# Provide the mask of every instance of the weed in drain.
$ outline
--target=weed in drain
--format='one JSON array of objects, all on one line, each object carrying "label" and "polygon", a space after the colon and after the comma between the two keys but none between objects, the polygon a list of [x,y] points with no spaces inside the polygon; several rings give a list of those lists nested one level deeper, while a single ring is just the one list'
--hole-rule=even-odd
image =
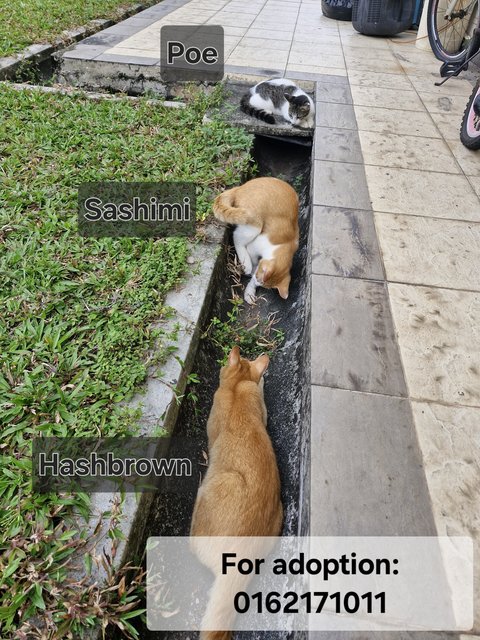
[{"label": "weed in drain", "polygon": [[291,182],[291,184],[296,191],[300,192],[303,182],[303,175],[297,175]]},{"label": "weed in drain", "polygon": [[184,399],[188,400],[197,412],[196,406],[198,401],[198,396],[194,390],[196,385],[197,385],[201,382],[199,377],[196,373],[192,373],[188,375],[186,379],[185,386],[186,391],[184,394],[180,394],[177,388],[174,388],[175,396],[175,400],[178,405],[180,405]]},{"label": "weed in drain", "polygon": [[245,308],[244,302],[238,292],[243,286],[241,282],[242,270],[235,251],[230,245],[227,249],[226,267],[231,279],[231,310],[227,312],[227,319],[224,321],[217,317],[213,317],[205,331],[202,335],[202,339],[209,339],[212,344],[221,351],[221,356],[217,361],[220,365],[224,365],[233,346],[238,345],[243,356],[252,359],[266,352],[270,357],[284,342],[284,331],[274,327],[278,322],[276,314],[272,313],[265,317],[260,317],[260,311],[253,315],[253,307]]},{"label": "weed in drain", "polygon": [[274,177],[278,179],[282,180],[290,184],[298,193],[301,189],[303,184],[303,175],[299,174],[292,178],[285,174],[281,173],[264,172],[262,175],[264,177]]},{"label": "weed in drain", "polygon": [[22,60],[19,64],[12,79],[14,83],[15,82],[35,84],[42,84],[42,77],[39,69],[36,63],[31,60]]},{"label": "weed in drain", "polygon": [[241,315],[243,300],[235,296],[231,301],[233,307],[227,313],[227,320],[223,321],[217,317],[213,317],[202,337],[210,340],[221,352],[222,356],[217,361],[220,365],[224,365],[233,346],[238,345],[243,356],[250,359],[255,358],[264,353],[271,355],[284,343],[284,330],[274,328],[278,321],[275,314],[269,314],[266,318],[261,318],[257,315],[246,323]]}]

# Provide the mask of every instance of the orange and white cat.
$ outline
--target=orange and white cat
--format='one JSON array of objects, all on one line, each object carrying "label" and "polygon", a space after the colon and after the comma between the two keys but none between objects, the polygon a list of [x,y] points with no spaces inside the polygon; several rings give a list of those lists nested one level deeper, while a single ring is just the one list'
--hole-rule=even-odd
[{"label": "orange and white cat", "polygon": [[279,179],[270,177],[261,177],[249,181],[240,186],[227,190],[215,198],[213,205],[213,211],[216,218],[221,221],[237,225],[233,235],[234,243],[238,258],[246,275],[252,276],[245,290],[245,299],[250,305],[255,301],[256,287],[276,288],[282,298],[287,299],[291,277],[290,272],[294,255],[298,247],[299,238],[298,219],[299,199],[294,189],[287,183]]},{"label": "orange and white cat", "polygon": [[[229,356],[227,365],[221,368],[219,387],[215,394],[207,425],[209,456],[209,466],[197,496],[191,524],[191,547],[201,562],[213,572],[215,578],[202,624],[201,640],[229,640],[232,632],[218,630],[218,620],[225,620],[224,628],[230,626],[234,619],[233,598],[235,593],[244,589],[250,576],[236,576],[233,580],[222,574],[218,549],[210,538],[225,536],[250,537],[241,542],[244,548],[234,547],[246,557],[255,557],[254,553],[267,554],[270,550],[269,541],[258,537],[277,536],[281,533],[283,514],[280,492],[280,478],[274,451],[266,429],[267,413],[263,395],[263,375],[269,363],[268,355],[263,355],[252,361],[241,358],[238,347],[234,347]],[[252,538],[257,536],[255,548]]]}]

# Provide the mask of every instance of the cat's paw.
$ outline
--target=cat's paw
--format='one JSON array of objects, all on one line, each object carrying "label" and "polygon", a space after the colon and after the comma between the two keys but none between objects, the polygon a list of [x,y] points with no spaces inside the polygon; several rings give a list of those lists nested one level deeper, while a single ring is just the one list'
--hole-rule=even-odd
[{"label": "cat's paw", "polygon": [[244,274],[247,276],[251,276],[253,273],[253,266],[252,262],[249,257],[250,256],[244,256],[244,257],[240,262],[240,264]]},{"label": "cat's paw", "polygon": [[247,303],[247,304],[251,305],[255,304],[256,298],[255,291],[251,289],[247,286],[246,290],[245,288],[244,298]]}]

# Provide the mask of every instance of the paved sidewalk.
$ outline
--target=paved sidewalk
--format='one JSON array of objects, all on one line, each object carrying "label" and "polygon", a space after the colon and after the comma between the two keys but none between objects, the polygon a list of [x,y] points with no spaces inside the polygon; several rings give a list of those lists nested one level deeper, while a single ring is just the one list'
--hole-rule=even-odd
[{"label": "paved sidewalk", "polygon": [[[453,79],[441,88],[434,87],[440,65],[433,55],[415,48],[413,32],[391,39],[363,37],[348,24],[323,18],[319,0],[252,0],[247,4],[237,0],[169,0],[83,43],[66,57],[102,62],[158,65],[160,27],[165,24],[223,24],[226,36],[226,69],[229,74],[262,77],[276,74],[315,83],[317,111],[314,151],[312,280],[312,534],[337,535],[400,535],[465,534],[474,537],[478,561],[480,545],[480,154],[464,149],[458,137],[461,118],[472,87],[465,79]],[[480,604],[477,600],[475,632],[480,633]]]}]

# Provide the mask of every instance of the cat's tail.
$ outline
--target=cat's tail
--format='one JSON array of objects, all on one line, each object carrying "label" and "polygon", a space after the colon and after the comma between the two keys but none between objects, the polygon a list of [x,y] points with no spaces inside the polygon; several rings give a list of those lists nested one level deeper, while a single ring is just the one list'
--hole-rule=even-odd
[{"label": "cat's tail", "polygon": [[251,95],[248,93],[241,98],[240,106],[242,111],[249,115],[261,120],[269,124],[275,124],[275,119],[273,115],[269,113],[262,109],[258,109],[254,107],[250,104],[250,99]]},{"label": "cat's tail", "polygon": [[251,225],[262,229],[262,223],[257,214],[244,208],[235,206],[235,193],[238,189],[235,187],[222,193],[215,198],[212,208],[215,217],[224,223],[233,224]]},{"label": "cat's tail", "polygon": [[232,632],[224,629],[232,628],[235,619],[237,614],[234,607],[234,599],[236,594],[240,592],[245,591],[250,580],[250,576],[236,573],[230,575],[217,575],[211,590],[209,600],[207,606],[201,625],[200,640],[230,640]]},{"label": "cat's tail", "polygon": [[201,631],[200,634],[200,640],[230,640],[232,633],[231,631]]}]

